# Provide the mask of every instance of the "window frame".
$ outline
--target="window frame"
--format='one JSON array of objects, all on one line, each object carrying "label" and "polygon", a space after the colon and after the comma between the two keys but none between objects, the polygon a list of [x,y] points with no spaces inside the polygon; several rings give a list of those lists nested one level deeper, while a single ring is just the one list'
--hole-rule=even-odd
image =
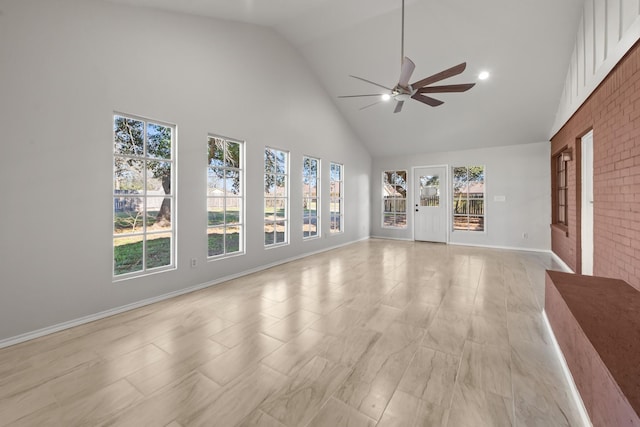
[{"label": "window frame", "polygon": [[[381,212],[382,216],[381,221],[381,228],[386,229],[408,229],[408,216],[409,170],[395,169],[393,170],[382,170],[381,183],[382,195]],[[400,176],[404,173],[404,197],[398,197],[394,195],[398,193],[397,187],[402,185],[395,182],[388,181],[386,177]],[[394,192],[393,196],[386,196],[387,185],[391,185]],[[385,219],[390,216],[393,216],[392,225],[387,225]],[[398,211],[398,202],[403,203],[404,207],[403,211]],[[404,215],[404,223],[399,222],[397,218]],[[387,210],[390,201],[393,208]]]},{"label": "window frame", "polygon": [[[163,121],[151,119],[137,115],[113,111],[112,116],[112,174],[113,178],[112,189],[112,281],[116,282],[177,269],[176,257],[177,239],[177,148],[177,125]],[[142,193],[136,194],[136,198],[142,199],[143,210],[141,231],[129,233],[115,233],[115,227],[117,216],[116,200],[134,197],[126,195],[131,193],[117,193],[117,180],[116,171],[118,158],[142,163]],[[116,121],[118,117],[143,123],[143,155],[118,153],[116,149]],[[134,238],[141,237],[142,249],[142,268],[139,270],[116,274],[116,239]],[[148,186],[150,179],[148,175],[149,162],[161,162],[170,164],[170,193],[161,195],[149,194]],[[171,129],[170,152],[169,158],[155,157],[150,156],[148,152],[149,138],[149,124]],[[148,226],[149,199],[162,197],[161,209],[165,199],[170,199],[170,230],[165,229],[149,231]],[[154,240],[147,237],[162,234],[170,234],[169,253],[170,260],[168,264],[155,267],[148,267],[148,242]],[[133,222],[137,224],[137,217]]]},{"label": "window frame", "polygon": [[[290,152],[286,150],[265,146],[263,161],[264,168],[263,173],[264,185],[263,190],[263,207],[264,225],[263,229],[264,233],[264,248],[267,249],[288,245],[290,242]],[[284,154],[284,173],[279,173],[277,169],[277,161],[275,165],[276,171],[268,171],[266,159],[269,150],[275,153],[280,153]],[[284,180],[284,195],[278,195],[277,190],[278,185],[274,185],[274,192],[272,197],[267,196],[267,175],[273,175],[274,179],[274,183],[277,183],[277,178],[280,177]],[[284,217],[278,218],[275,210],[278,200],[284,200]],[[266,236],[266,229],[268,225],[272,225],[274,235],[272,243],[267,243]],[[273,219],[269,220],[267,217],[268,213],[267,210],[268,200],[271,200],[274,207]],[[282,223],[283,233],[283,241],[278,242],[278,223]]]},{"label": "window frame", "polygon": [[[206,196],[207,204],[207,223],[206,227],[207,235],[207,248],[206,257],[208,261],[213,261],[243,255],[245,254],[246,242],[246,219],[245,176],[245,141],[210,133],[207,135],[207,192]],[[223,176],[227,176],[228,172],[238,172],[239,180],[239,194],[233,195],[227,195],[226,188],[222,196],[211,196],[209,193],[209,173],[212,168],[223,170]],[[238,167],[232,167],[227,165],[227,151],[224,152],[223,166],[211,166],[210,149],[211,139],[219,139],[225,142],[239,145],[238,154],[239,156]],[[209,242],[209,230],[223,227],[223,252],[219,254],[210,255]],[[220,224],[211,225],[209,221],[209,205],[210,200],[217,200],[222,198],[223,218],[223,222]],[[238,222],[230,224],[227,220],[227,204],[229,199],[239,199],[238,204],[240,211]],[[227,252],[227,228],[237,227],[239,230],[238,247],[238,251],[231,252]]]},{"label": "window frame", "polygon": [[[345,189],[344,185],[345,179],[345,171],[344,164],[332,161],[331,160],[329,169],[330,179],[330,183],[329,187],[330,191],[329,203],[330,223],[329,229],[330,235],[338,235],[344,233],[344,220],[345,216],[344,211],[344,193]],[[340,180],[335,180],[332,172],[337,169],[341,172],[339,174]],[[338,224],[337,222],[338,227],[336,229],[333,219],[337,212]],[[333,191],[337,182],[338,191],[337,194]],[[340,210],[336,211],[330,210],[337,205]]]},{"label": "window frame", "polygon": [[557,227],[561,228],[563,231],[567,231],[569,226],[568,217],[568,207],[569,185],[568,180],[569,176],[568,171],[568,166],[569,158],[567,155],[569,152],[566,146],[552,156],[552,219],[552,224]]},{"label": "window frame", "polygon": [[[451,166],[451,173],[452,181],[451,188],[451,220],[451,228],[452,232],[462,232],[483,233],[487,233],[487,216],[486,165],[466,165],[464,166]],[[471,198],[468,184],[466,194],[465,203],[467,207],[467,214],[457,214],[455,204],[456,194],[455,187],[456,183],[455,174],[455,169],[465,168],[467,172],[467,181],[465,182],[469,183],[469,168],[482,167],[482,180],[483,190],[481,198]],[[469,208],[468,208],[473,200],[482,200],[482,214],[471,214]],[[466,217],[467,219],[467,229],[456,228],[456,217]],[[471,228],[472,223],[471,218],[482,218],[482,229],[480,230]]]},{"label": "window frame", "polygon": [[[303,240],[309,240],[316,239],[321,237],[321,187],[321,159],[311,156],[303,155],[302,170],[302,188],[303,210],[303,225],[302,223]],[[307,176],[305,172],[307,161],[316,161],[315,182],[315,186],[316,192],[314,197],[310,191],[312,187],[308,186],[309,192],[306,191],[306,185],[305,180]],[[305,225],[307,224],[306,220],[309,220],[308,224],[311,225],[314,216],[310,214],[310,209],[308,217],[305,211],[305,206],[308,206],[314,198],[316,203],[315,216],[316,226],[315,235],[310,235],[311,231],[308,231],[309,235],[305,236]]]}]

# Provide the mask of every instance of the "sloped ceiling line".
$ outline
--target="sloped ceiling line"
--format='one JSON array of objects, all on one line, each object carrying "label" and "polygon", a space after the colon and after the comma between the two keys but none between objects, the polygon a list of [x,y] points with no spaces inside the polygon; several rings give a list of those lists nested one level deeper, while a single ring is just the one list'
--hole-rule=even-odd
[{"label": "sloped ceiling line", "polygon": [[337,99],[338,95],[357,93],[369,89],[365,83],[349,78],[350,73],[390,86],[395,85],[399,70],[401,0],[108,0],[115,2],[273,27],[305,57],[338,109],[375,157],[427,152],[530,143],[548,140],[558,108],[585,0],[528,0],[517,2],[498,0],[471,2],[467,0],[407,0],[405,52],[416,64],[415,76],[427,76],[462,62],[468,62],[467,70],[446,84],[475,82],[478,72],[485,69],[491,72],[491,79],[479,83],[463,96],[445,93],[441,98],[446,104],[435,108],[417,103],[407,103],[401,114],[393,114],[394,103],[382,103],[361,111],[362,102],[355,99]]}]

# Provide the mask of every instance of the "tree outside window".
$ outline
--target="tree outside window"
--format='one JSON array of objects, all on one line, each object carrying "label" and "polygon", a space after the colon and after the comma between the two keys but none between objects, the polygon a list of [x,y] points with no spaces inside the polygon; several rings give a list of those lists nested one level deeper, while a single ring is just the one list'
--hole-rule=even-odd
[{"label": "tree outside window", "polygon": [[383,201],[383,227],[396,228],[407,228],[407,170],[401,170],[399,171],[383,171],[382,191]]},{"label": "tree outside window", "polygon": [[344,166],[341,164],[332,162],[330,165],[330,234],[337,234],[344,231]]},{"label": "tree outside window", "polygon": [[208,136],[208,143],[207,208],[208,219],[207,230],[209,257],[221,257],[226,255],[242,253],[243,249],[244,223],[244,215],[243,208],[244,204],[243,183],[244,177],[243,173],[242,142],[215,136]]},{"label": "tree outside window", "polygon": [[463,167],[453,167],[453,231],[485,231],[485,170],[484,166],[463,166]]},{"label": "tree outside window", "polygon": [[134,275],[155,269],[168,268],[174,266],[175,228],[172,223],[172,213],[174,209],[175,194],[173,188],[174,161],[173,157],[175,126],[145,120],[137,117],[114,114],[114,175],[113,198],[113,254],[114,258],[113,271],[114,276]]},{"label": "tree outside window", "polygon": [[318,190],[319,184],[319,159],[305,156],[303,159],[303,223],[303,238],[308,238],[319,237],[319,211],[320,213],[319,204]]},{"label": "tree outside window", "polygon": [[288,199],[288,153],[284,151],[271,148],[265,148],[264,157],[264,165],[265,169],[264,180],[264,227],[265,247],[288,243],[288,228],[289,224],[288,211],[289,206]]}]

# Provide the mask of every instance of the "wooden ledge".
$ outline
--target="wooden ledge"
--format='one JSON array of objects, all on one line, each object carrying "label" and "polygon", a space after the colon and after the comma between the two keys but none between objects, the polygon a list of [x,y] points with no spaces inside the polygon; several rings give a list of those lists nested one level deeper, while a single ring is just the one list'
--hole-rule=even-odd
[{"label": "wooden ledge", "polygon": [[[603,400],[614,397],[601,396],[606,390],[593,383],[596,377],[594,361],[587,361],[587,354],[594,350],[608,371],[619,391],[634,412],[636,421],[640,412],[640,292],[622,280],[572,274],[553,271],[547,271],[547,292],[545,304],[554,332],[563,339],[559,341],[577,385],[589,383],[586,392],[594,395],[590,398],[598,401],[598,393]],[[556,331],[557,328],[574,329],[562,311],[568,309],[575,322],[593,348],[591,350],[580,343],[580,336],[574,336],[579,332],[576,328],[573,336],[566,335],[568,331]],[[583,394],[584,399],[595,426],[596,421]],[[582,395],[585,390],[585,386],[579,388]],[[578,379],[577,375],[592,377]],[[564,304],[558,301],[558,296],[563,300]],[[624,425],[638,425],[634,422]],[[588,363],[589,367],[581,366]]]}]

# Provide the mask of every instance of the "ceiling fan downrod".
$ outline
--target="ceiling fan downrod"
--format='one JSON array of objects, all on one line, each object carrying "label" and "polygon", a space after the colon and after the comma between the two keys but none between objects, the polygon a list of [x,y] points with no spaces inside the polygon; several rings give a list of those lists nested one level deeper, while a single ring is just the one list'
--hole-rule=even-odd
[{"label": "ceiling fan downrod", "polygon": [[404,60],[404,36],[405,16],[405,0],[402,0],[402,8],[401,29],[401,62],[400,60],[401,68]]},{"label": "ceiling fan downrod", "polygon": [[401,63],[400,76],[397,84],[392,88],[379,84],[361,77],[350,75],[352,77],[386,90],[386,93],[378,93],[358,95],[351,95],[339,96],[339,98],[382,97],[379,101],[373,103],[360,108],[361,110],[391,99],[396,101],[395,113],[400,113],[406,100],[413,99],[429,106],[434,107],[444,104],[443,101],[433,98],[425,94],[464,92],[473,87],[475,83],[433,86],[433,84],[445,79],[461,74],[465,70],[466,66],[465,62],[410,84],[410,79],[416,65],[409,58],[404,56],[405,3],[405,0],[401,0],[402,11],[401,22]]}]

